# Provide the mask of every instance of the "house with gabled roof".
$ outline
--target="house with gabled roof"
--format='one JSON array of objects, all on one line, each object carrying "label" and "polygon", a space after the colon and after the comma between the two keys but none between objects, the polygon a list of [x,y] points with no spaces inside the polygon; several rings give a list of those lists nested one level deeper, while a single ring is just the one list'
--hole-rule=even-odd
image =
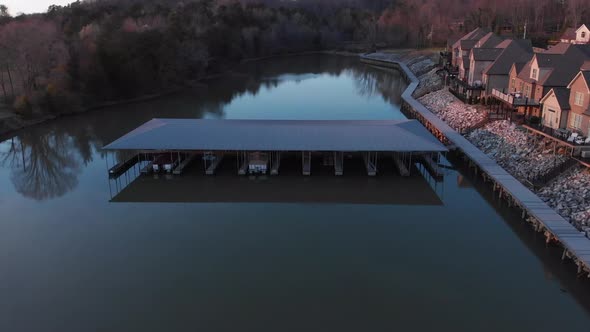
[{"label": "house with gabled roof", "polygon": [[586,44],[590,43],[590,29],[588,25],[582,24],[576,31],[576,43],[579,44]]},{"label": "house with gabled roof", "polygon": [[470,59],[470,69],[468,74],[467,81],[469,85],[483,85],[483,74],[484,70],[490,66],[495,62],[498,57],[504,50],[503,48],[475,48],[471,50]]},{"label": "house with gabled roof", "polygon": [[503,49],[500,54],[492,64],[485,68],[482,74],[482,80],[485,87],[483,94],[485,96],[491,96],[494,89],[505,92],[509,90],[510,72],[514,64],[519,64],[516,66],[522,66],[531,59],[533,54],[531,42],[528,40],[517,39],[519,40],[509,40],[504,41],[508,43]]},{"label": "house with gabled roof", "polygon": [[542,104],[542,114],[541,123],[545,126],[554,129],[563,129],[567,127],[570,106],[569,99],[570,93],[567,88],[552,88],[540,101]]},{"label": "house with gabled roof", "polygon": [[470,50],[476,45],[478,41],[486,35],[490,31],[480,28],[475,29],[456,41],[452,46],[452,65],[458,68],[463,61],[463,59],[468,58]]},{"label": "house with gabled roof", "polygon": [[560,42],[565,43],[574,43],[576,39],[576,29],[572,28],[567,28],[562,35],[560,39]]},{"label": "house with gabled roof", "polygon": [[494,97],[504,102],[508,103],[511,109],[515,109],[528,116],[541,116],[541,108],[540,101],[552,88],[566,88],[585,61],[590,60],[590,45],[578,45],[561,43],[565,45],[557,45],[545,52],[541,53],[535,53],[530,60],[518,71],[511,71],[509,91],[512,96],[509,96],[504,93],[497,91],[493,92]]},{"label": "house with gabled roof", "polygon": [[566,29],[563,35],[561,36],[560,41],[564,43],[579,44],[586,44],[590,43],[590,25],[583,24],[577,28],[570,28]]}]

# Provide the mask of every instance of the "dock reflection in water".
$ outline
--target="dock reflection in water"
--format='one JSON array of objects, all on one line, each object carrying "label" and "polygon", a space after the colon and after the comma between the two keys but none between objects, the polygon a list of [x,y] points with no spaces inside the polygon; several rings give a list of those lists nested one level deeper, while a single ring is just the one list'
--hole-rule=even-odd
[{"label": "dock reflection in water", "polygon": [[196,202],[287,203],[329,203],[407,205],[442,205],[441,198],[444,192],[443,184],[430,176],[426,169],[419,164],[415,164],[410,177],[403,177],[395,173],[393,163],[380,159],[380,174],[376,177],[367,177],[362,160],[357,158],[346,160],[345,176],[334,176],[329,167],[314,165],[313,176],[302,176],[297,167],[301,163],[294,160],[286,160],[282,163],[280,176],[265,175],[259,176],[238,176],[232,166],[236,162],[227,157],[216,176],[206,176],[200,162],[194,162],[182,176],[175,176],[165,173],[146,175],[139,175],[139,170],[143,164],[139,164],[117,178],[108,179],[112,202],[159,202],[168,203],[179,202],[183,203]]}]

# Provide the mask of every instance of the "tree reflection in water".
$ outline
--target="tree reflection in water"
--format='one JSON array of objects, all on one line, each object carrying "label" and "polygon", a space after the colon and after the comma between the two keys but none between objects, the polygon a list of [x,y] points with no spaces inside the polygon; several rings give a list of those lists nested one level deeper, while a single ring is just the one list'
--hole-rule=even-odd
[{"label": "tree reflection in water", "polygon": [[370,68],[371,67],[363,69],[355,68],[350,69],[351,74],[354,79],[356,88],[358,93],[363,96],[372,96],[381,95],[384,99],[393,104],[400,104],[401,100],[401,95],[406,87],[406,83],[398,72],[393,70]]},{"label": "tree reflection in water", "polygon": [[[41,201],[62,196],[76,187],[78,183],[78,176],[81,171],[80,154],[82,150],[78,148],[86,146],[82,144],[76,147],[78,141],[66,133],[58,133],[53,130],[45,131],[30,129],[23,132],[18,137],[11,140],[8,150],[1,152],[0,159],[2,165],[11,168],[10,178],[17,192],[28,198]],[[85,155],[83,159],[85,163],[92,158]]]}]

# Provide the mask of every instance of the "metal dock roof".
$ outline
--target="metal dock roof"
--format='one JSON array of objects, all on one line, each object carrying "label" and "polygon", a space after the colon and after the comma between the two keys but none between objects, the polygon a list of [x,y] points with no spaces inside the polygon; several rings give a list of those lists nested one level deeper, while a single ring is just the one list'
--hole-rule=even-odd
[{"label": "metal dock roof", "polygon": [[192,119],[165,119],[157,118],[149,121],[103,148],[109,150],[160,150],[245,151],[339,151],[354,152],[358,151],[411,152],[443,152],[448,150],[416,120],[351,121],[303,120],[214,120]]}]

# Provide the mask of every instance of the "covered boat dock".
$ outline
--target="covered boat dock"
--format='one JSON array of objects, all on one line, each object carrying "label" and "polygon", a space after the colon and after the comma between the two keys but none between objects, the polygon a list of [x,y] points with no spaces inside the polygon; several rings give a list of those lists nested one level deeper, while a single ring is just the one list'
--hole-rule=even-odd
[{"label": "covered boat dock", "polygon": [[[190,161],[201,159],[207,175],[213,175],[226,156],[231,155],[236,162],[236,172],[241,175],[250,174],[265,174],[278,175],[283,154],[297,155],[301,163],[301,173],[310,176],[312,172],[313,159],[320,159],[323,166],[333,167],[335,175],[343,175],[345,171],[345,157],[357,156],[363,160],[368,175],[373,176],[378,173],[379,160],[383,158],[392,158],[400,174],[407,176],[411,173],[412,163],[420,161],[430,166],[436,174],[439,154],[448,150],[416,120],[349,121],[345,120],[330,121],[324,120],[217,120],[195,119],[165,119],[157,118],[149,121],[103,148],[105,150],[124,151],[133,151],[137,153],[129,160],[148,161],[166,160],[166,167],[153,167],[158,170],[164,169],[173,174],[180,174]],[[116,165],[128,165],[133,162],[122,161]],[[120,172],[120,169],[111,169],[109,173]],[[143,169],[150,170],[151,165],[147,165]]]}]

